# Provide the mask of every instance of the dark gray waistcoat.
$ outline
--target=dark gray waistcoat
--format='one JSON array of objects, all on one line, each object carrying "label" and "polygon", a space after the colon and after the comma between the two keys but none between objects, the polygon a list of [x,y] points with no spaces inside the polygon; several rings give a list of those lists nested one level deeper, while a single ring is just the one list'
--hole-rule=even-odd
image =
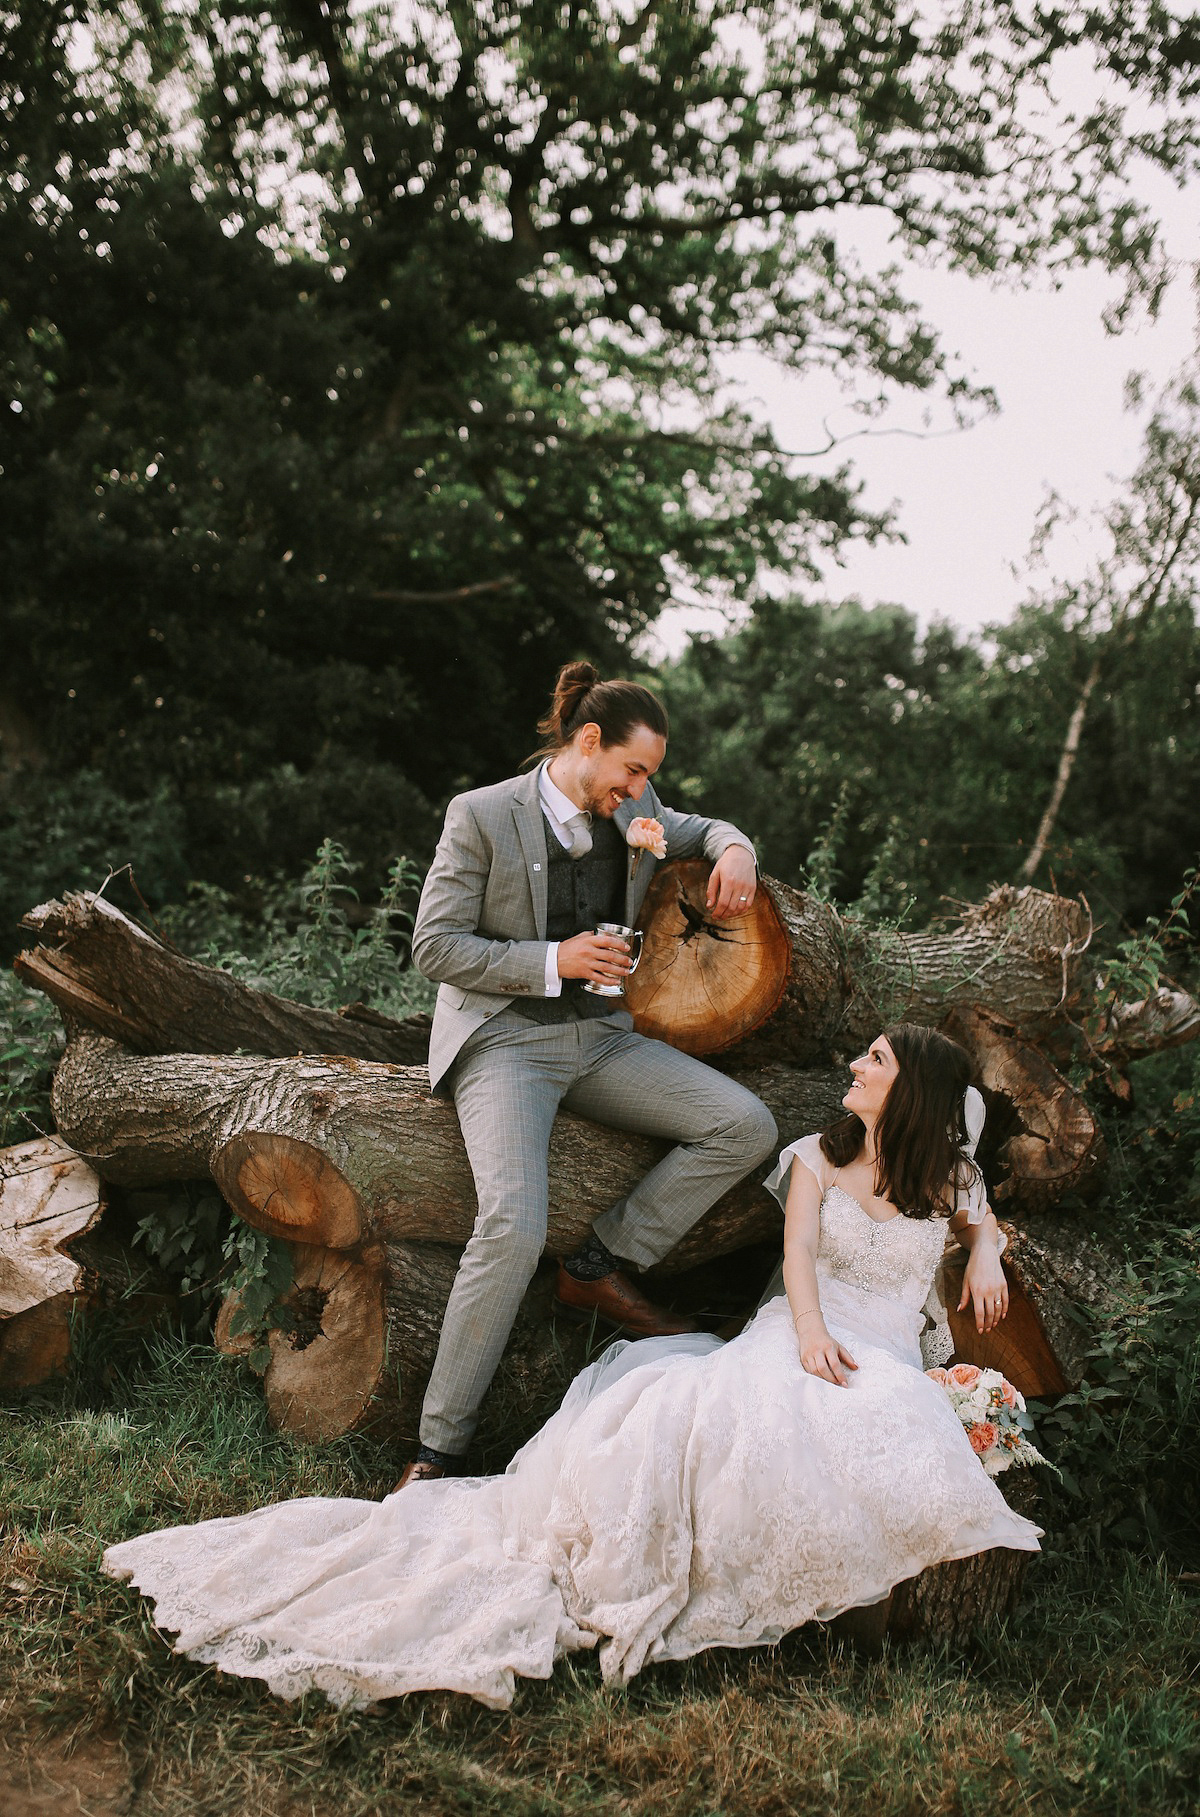
[{"label": "dark gray waistcoat", "polygon": [[[625,840],[611,820],[595,816],[591,822],[592,850],[582,858],[573,860],[560,843],[543,815],[547,860],[547,940],[561,942],[604,921],[623,925],[628,855]],[[526,1019],[547,1025],[606,1015],[623,1006],[622,998],[606,998],[584,991],[582,980],[564,980],[562,995],[554,998],[520,998],[509,1007]]]}]

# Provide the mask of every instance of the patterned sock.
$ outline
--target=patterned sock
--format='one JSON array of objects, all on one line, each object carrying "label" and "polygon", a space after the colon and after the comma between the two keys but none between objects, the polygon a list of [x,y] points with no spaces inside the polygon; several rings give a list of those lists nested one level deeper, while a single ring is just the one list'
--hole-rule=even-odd
[{"label": "patterned sock", "polygon": [[453,1454],[446,1454],[424,1444],[420,1444],[415,1460],[422,1463],[434,1464],[444,1469],[451,1474],[455,1473],[461,1462],[461,1458]]},{"label": "patterned sock", "polygon": [[572,1256],[564,1258],[563,1266],[574,1279],[585,1282],[597,1281],[620,1268],[620,1259],[611,1252],[597,1235],[593,1232]]}]

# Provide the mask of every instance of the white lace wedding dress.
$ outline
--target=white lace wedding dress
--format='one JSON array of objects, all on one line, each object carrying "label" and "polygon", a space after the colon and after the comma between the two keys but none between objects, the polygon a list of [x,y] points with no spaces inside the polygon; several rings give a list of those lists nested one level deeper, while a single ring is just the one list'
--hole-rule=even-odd
[{"label": "white lace wedding dress", "polygon": [[892,1585],[931,1564],[996,1546],[1036,1551],[1039,1530],[1010,1509],[975,1457],[943,1391],[924,1375],[917,1336],[946,1235],[943,1222],[899,1217],[880,1224],[835,1183],[822,1195],[818,1277],[827,1324],[860,1364],[846,1388],[804,1373],[786,1299],[771,1300],[731,1344],[701,1336],[617,1344],[575,1380],[556,1413],[499,1477],[420,1482],[381,1502],[304,1498],[235,1517],[154,1532],[107,1549],[104,1567],[154,1598],[156,1624],[179,1632],[175,1649],[293,1697],[315,1685],[335,1702],[357,1705],[419,1689],[452,1688],[499,1708],[512,1701],[515,1674],[546,1679],[561,1653],[598,1645],[605,1678],[627,1680],[647,1662],[685,1658],[704,1648],[772,1642],[797,1625],[882,1598]]}]

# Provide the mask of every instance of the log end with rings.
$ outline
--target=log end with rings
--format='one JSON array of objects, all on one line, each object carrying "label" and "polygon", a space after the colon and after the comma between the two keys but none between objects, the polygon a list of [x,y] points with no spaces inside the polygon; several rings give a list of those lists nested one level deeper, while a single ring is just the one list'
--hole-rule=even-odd
[{"label": "log end with rings", "polygon": [[779,1006],[787,986],[791,960],[790,938],[768,891],[760,889],[744,912],[718,920],[706,907],[706,894],[712,867],[708,861],[688,859],[660,868],[647,893],[641,917],[644,937],[642,962],[626,983],[626,997],[638,1031],[696,1056],[723,1051],[761,1026]]}]

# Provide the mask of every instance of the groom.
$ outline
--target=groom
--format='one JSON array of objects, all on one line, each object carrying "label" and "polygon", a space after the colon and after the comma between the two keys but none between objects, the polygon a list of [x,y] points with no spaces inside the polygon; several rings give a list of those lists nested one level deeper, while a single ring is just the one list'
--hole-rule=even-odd
[{"label": "groom", "polygon": [[752,844],[730,823],[675,812],[660,803],[651,784],[666,751],[667,715],[654,694],[634,683],[601,680],[592,665],[576,662],[559,673],[537,770],[454,798],[421,898],[411,945],[416,966],[440,985],[431,1036],[429,1070],[434,1094],[453,1097],[475,1181],[479,1211],[449,1299],[420,1423],[421,1448],[398,1485],[451,1473],[465,1450],[547,1236],[548,1142],[558,1107],[617,1128],[675,1140],[676,1145],[626,1196],[596,1220],[587,1242],[558,1266],[558,1304],[640,1337],[695,1329],[651,1304],[625,1275],[624,1264],[646,1269],[664,1257],[712,1204],[774,1149],[773,1116],[756,1096],[689,1056],[635,1033],[623,999],[587,993],[586,983],[619,983],[631,966],[620,940],[594,931],[602,921],[633,927],[655,869],[654,855],[628,847],[625,835],[637,816],[659,820],[670,859],[700,854],[714,860],[706,905],[716,918],[746,913],[755,896],[756,868]]}]

